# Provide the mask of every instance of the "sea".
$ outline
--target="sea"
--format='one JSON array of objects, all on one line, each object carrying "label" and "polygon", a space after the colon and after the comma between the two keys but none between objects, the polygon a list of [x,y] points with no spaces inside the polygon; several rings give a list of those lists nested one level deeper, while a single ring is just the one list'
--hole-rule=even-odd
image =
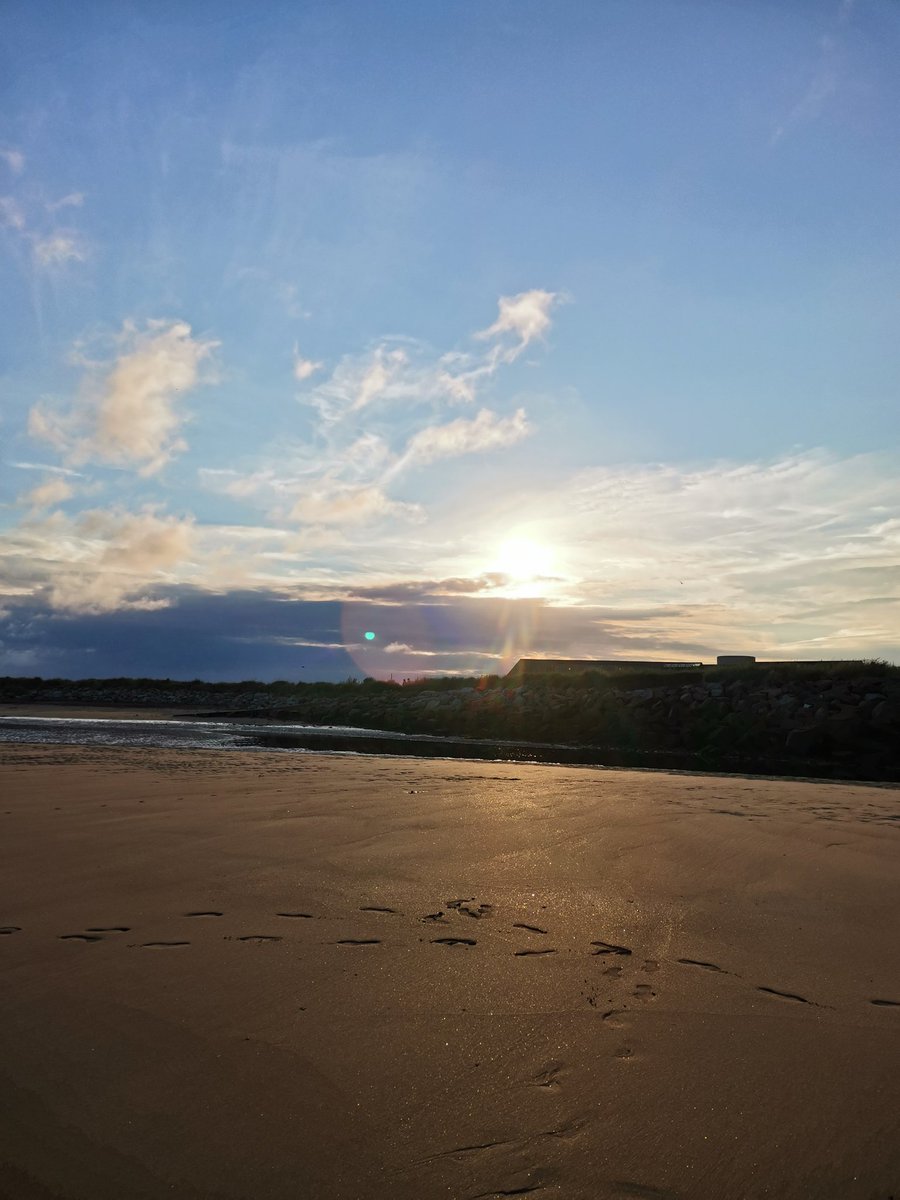
[{"label": "sea", "polygon": [[546,762],[589,762],[597,759],[582,756],[576,748],[547,743],[541,744],[485,741],[383,731],[339,725],[312,725],[216,719],[113,718],[30,716],[0,716],[0,743],[257,752],[270,751],[372,754]]},{"label": "sea", "polygon": [[[463,759],[705,773],[763,775],[769,777],[860,779],[850,764],[822,762],[808,764],[799,772],[797,761],[732,757],[711,762],[695,751],[640,751],[618,747],[469,739],[394,732],[347,726],[280,723],[274,721],[187,717],[179,718],[99,717],[0,715],[0,747],[4,743],[187,750],[377,755],[396,755],[420,758],[459,758]],[[878,774],[863,778],[882,779]]]}]

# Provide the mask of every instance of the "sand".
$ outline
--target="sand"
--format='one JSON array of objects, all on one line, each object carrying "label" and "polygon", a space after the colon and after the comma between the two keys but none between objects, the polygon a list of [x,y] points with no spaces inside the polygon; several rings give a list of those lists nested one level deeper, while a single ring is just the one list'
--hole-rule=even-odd
[{"label": "sand", "polygon": [[900,1190],[900,791],[891,788],[452,761],[304,755],[5,746],[0,754],[0,1197],[21,1200],[460,1198],[526,1195],[563,1198],[886,1200]]}]

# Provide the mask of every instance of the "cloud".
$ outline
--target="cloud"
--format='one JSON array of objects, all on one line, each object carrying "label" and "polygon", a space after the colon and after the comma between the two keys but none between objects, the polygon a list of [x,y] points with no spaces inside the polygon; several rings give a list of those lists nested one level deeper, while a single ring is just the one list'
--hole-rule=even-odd
[{"label": "cloud", "polygon": [[[50,269],[64,266],[72,262],[85,262],[88,257],[87,245],[79,232],[69,229],[53,229],[41,233],[32,227],[22,205],[14,196],[0,196],[0,224],[15,231],[26,245],[30,245],[33,261],[39,268]],[[76,193],[64,199],[68,203],[73,203]]]},{"label": "cloud", "polygon": [[[404,471],[439,459],[509,447],[531,432],[525,411],[521,407],[507,416],[484,407],[474,418],[435,422],[433,413],[475,400],[478,389],[533,338],[539,337],[549,324],[547,312],[557,298],[554,293],[535,291],[500,300],[501,315],[491,337],[514,333],[517,344],[508,348],[501,342],[476,355],[456,350],[439,354],[414,339],[385,338],[361,354],[344,356],[328,377],[299,396],[311,414],[312,432],[306,442],[281,443],[249,470],[206,468],[199,477],[207,488],[266,508],[272,520],[287,520],[311,526],[352,527],[389,519],[416,521],[424,517],[421,507],[389,494]],[[295,377],[303,382],[323,365],[302,357],[294,346]]]},{"label": "cloud", "polygon": [[39,270],[48,271],[64,267],[71,263],[85,262],[89,256],[87,244],[81,234],[72,229],[53,229],[41,233],[32,227],[24,209],[15,197],[3,195],[0,199],[0,225],[14,231],[24,245],[30,248],[32,261]]},{"label": "cloud", "polygon": [[45,206],[48,212],[54,212],[66,207],[80,207],[84,204],[85,196],[83,192],[72,192],[62,197],[58,200],[54,202],[48,202]]},{"label": "cloud", "polygon": [[[204,526],[152,512],[102,511],[72,517],[57,511],[0,536],[0,590],[4,608],[103,613],[162,604],[189,605],[190,619],[173,611],[166,619],[183,649],[180,671],[202,676],[214,661],[222,674],[285,676],[287,661],[309,666],[311,660],[278,658],[277,638],[335,647],[319,663],[323,672],[347,671],[346,651],[355,655],[362,675],[404,670],[404,654],[428,657],[435,671],[496,669],[521,656],[712,659],[716,653],[745,651],[763,657],[900,657],[900,483],[890,456],[864,455],[843,459],[818,451],[755,464],[723,462],[686,467],[658,464],[592,469],[538,493],[472,496],[472,506],[435,519],[423,533],[366,527],[361,520],[395,517],[390,496],[361,484],[290,497],[310,507],[299,516],[316,522],[316,535],[264,527]],[[564,583],[561,597],[519,598],[506,594],[509,579],[490,567],[498,529],[508,533],[511,512],[543,544],[553,546]],[[145,659],[139,673],[159,673],[150,630],[162,631],[156,611],[133,615]],[[255,656],[228,659],[226,642],[250,636],[257,637]],[[378,632],[372,646],[360,644],[365,629]],[[333,520],[358,533],[351,543]],[[92,625],[99,645],[103,630],[124,627]],[[15,650],[37,646],[26,638]]]},{"label": "cloud", "polygon": [[559,294],[539,289],[533,289],[513,296],[499,298],[499,316],[491,326],[475,335],[479,340],[501,339],[510,333],[517,340],[502,351],[503,361],[512,362],[535,338],[542,338],[551,325],[550,310],[560,299]]},{"label": "cloud", "polygon": [[38,263],[42,266],[47,267],[64,265],[69,262],[84,262],[87,258],[87,251],[79,236],[70,232],[56,231],[46,236],[33,238],[33,253]]},{"label": "cloud", "polygon": [[53,507],[72,497],[75,493],[74,488],[63,478],[58,475],[52,475],[20,497],[18,501],[33,510]]},{"label": "cloud", "polygon": [[774,145],[796,129],[813,122],[821,116],[828,102],[837,91],[840,79],[837,57],[838,43],[834,37],[826,35],[819,40],[819,55],[803,93],[784,118],[774,129],[770,139],[770,145]]},{"label": "cloud", "polygon": [[494,376],[502,363],[512,363],[532,341],[542,338],[551,325],[550,310],[562,299],[558,293],[535,289],[515,296],[499,298],[499,317],[491,327],[475,334],[474,339],[496,343],[479,355],[455,350],[436,356],[425,346],[410,339],[384,339],[364,355],[345,355],[328,380],[320,384],[304,399],[318,410],[322,420],[333,424],[356,416],[360,412],[376,406],[439,406],[446,403],[467,404],[474,402],[480,387]]},{"label": "cloud", "polygon": [[295,345],[293,360],[293,371],[294,377],[298,382],[302,382],[309,378],[323,367],[323,363],[301,357]]},{"label": "cloud", "polygon": [[445,424],[426,427],[411,437],[401,461],[402,465],[412,463],[423,465],[439,459],[495,449],[512,445],[527,436],[531,431],[524,409],[520,409],[508,417],[501,417],[487,409],[482,409],[474,419],[460,418]]},{"label": "cloud", "polygon": [[304,399],[317,411],[322,422],[332,424],[348,419],[355,420],[358,413],[378,401],[393,404],[398,402],[425,401],[434,395],[434,384],[429,378],[429,368],[412,364],[409,349],[384,341],[366,355],[346,355],[332,373],[329,379],[321,383]]},{"label": "cloud", "polygon": [[68,412],[60,412],[40,403],[30,410],[29,431],[34,438],[50,443],[74,465],[95,461],[123,466],[138,466],[145,476],[157,471],[176,454],[187,448],[179,432],[187,417],[178,407],[182,396],[204,382],[200,368],[219,343],[194,337],[186,321],[150,321],[142,332],[128,322],[117,340],[121,350],[114,360],[92,367],[78,400]]},{"label": "cloud", "polygon": [[290,518],[296,521],[313,524],[340,525],[354,525],[385,517],[398,517],[408,520],[421,520],[421,510],[415,505],[391,500],[378,487],[370,485],[355,486],[338,483],[333,483],[303,495],[296,501],[290,512]]},{"label": "cloud", "polygon": [[509,581],[508,576],[498,572],[488,572],[473,578],[457,577],[434,580],[412,580],[392,582],[378,585],[358,586],[349,585],[348,593],[353,599],[371,600],[394,604],[446,596],[476,595],[504,587]]},{"label": "cloud", "polygon": [[73,477],[82,477],[82,473],[66,468],[51,464],[27,462],[23,461],[9,461],[7,465],[11,466],[18,469],[29,470],[39,470],[63,475]]},{"label": "cloud", "polygon": [[0,147],[0,160],[4,161],[11,172],[15,175],[21,174],[25,166],[25,159],[24,155],[20,150],[10,147]]},{"label": "cloud", "polygon": [[193,521],[159,516],[149,510],[137,513],[97,509],[70,518],[59,511],[37,521],[27,521],[0,542],[0,561],[7,584],[17,591],[24,587],[43,595],[52,610],[86,613],[107,612],[124,608],[148,609],[167,603],[150,593],[163,584],[173,582],[172,571],[187,559],[192,549]]},{"label": "cloud", "polygon": [[6,227],[14,229],[20,232],[24,231],[26,227],[26,220],[23,210],[15,198],[3,195],[0,199],[0,220]]}]

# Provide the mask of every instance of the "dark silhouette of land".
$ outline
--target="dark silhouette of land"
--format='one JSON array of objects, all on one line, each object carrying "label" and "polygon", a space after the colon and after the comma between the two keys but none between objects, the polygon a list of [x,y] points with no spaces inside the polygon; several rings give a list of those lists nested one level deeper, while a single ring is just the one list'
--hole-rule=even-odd
[{"label": "dark silhouette of land", "polygon": [[[407,735],[418,740],[392,746],[375,736],[346,743],[348,749],[565,762],[891,781],[900,780],[900,668],[881,662],[763,664],[731,668],[712,667],[594,670],[576,674],[541,673],[531,677],[434,678],[396,683],[369,679],[339,684],[249,681],[218,683],[148,679],[50,680],[12,677],[0,680],[0,704],[27,712],[33,706],[190,710],[193,716],[319,726],[345,726]],[[260,744],[321,748],[314,734],[259,730]],[[326,748],[336,748],[335,732],[323,733]],[[455,739],[449,743],[433,743],[434,738]]]}]

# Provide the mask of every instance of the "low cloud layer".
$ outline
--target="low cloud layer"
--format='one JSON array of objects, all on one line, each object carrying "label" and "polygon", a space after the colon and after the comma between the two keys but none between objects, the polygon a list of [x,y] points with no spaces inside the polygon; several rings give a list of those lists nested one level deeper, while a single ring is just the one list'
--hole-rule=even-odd
[{"label": "low cloud layer", "polygon": [[191,550],[193,522],[172,517],[161,517],[149,511],[137,513],[98,509],[86,511],[73,518],[59,512],[24,522],[15,532],[0,539],[0,597],[32,594],[48,609],[60,612],[103,613],[123,609],[151,609],[167,604],[159,589],[173,580],[172,571],[186,560]]},{"label": "low cloud layer", "polygon": [[[767,657],[900,657],[900,488],[891,461],[874,455],[840,459],[820,453],[759,464],[720,464],[687,470],[662,465],[589,471],[537,496],[522,492],[493,505],[484,499],[433,524],[424,513],[389,513],[385,496],[358,489],[303,498],[307,508],[284,525],[215,526],[153,512],[96,509],[72,516],[39,508],[70,485],[69,477],[46,477],[29,495],[35,515],[0,537],[0,606],[23,602],[47,611],[96,613],[181,602],[187,586],[193,596],[253,591],[298,606],[296,636],[315,641],[302,615],[321,603],[340,603],[343,613],[379,612],[379,645],[402,644],[419,654],[447,651],[446,669],[482,669],[484,657],[524,653],[584,657],[632,654],[644,657],[704,657],[735,650]],[[498,568],[487,531],[508,521],[509,505],[535,538],[557,555],[552,578],[537,578],[526,602],[515,580]],[[332,631],[324,641],[355,645],[360,637],[349,626],[339,638]],[[382,508],[383,529],[372,531],[370,507]],[[299,531],[292,527],[301,518],[316,522]],[[380,659],[367,670],[393,669]],[[448,563],[456,573],[433,572]]]}]

